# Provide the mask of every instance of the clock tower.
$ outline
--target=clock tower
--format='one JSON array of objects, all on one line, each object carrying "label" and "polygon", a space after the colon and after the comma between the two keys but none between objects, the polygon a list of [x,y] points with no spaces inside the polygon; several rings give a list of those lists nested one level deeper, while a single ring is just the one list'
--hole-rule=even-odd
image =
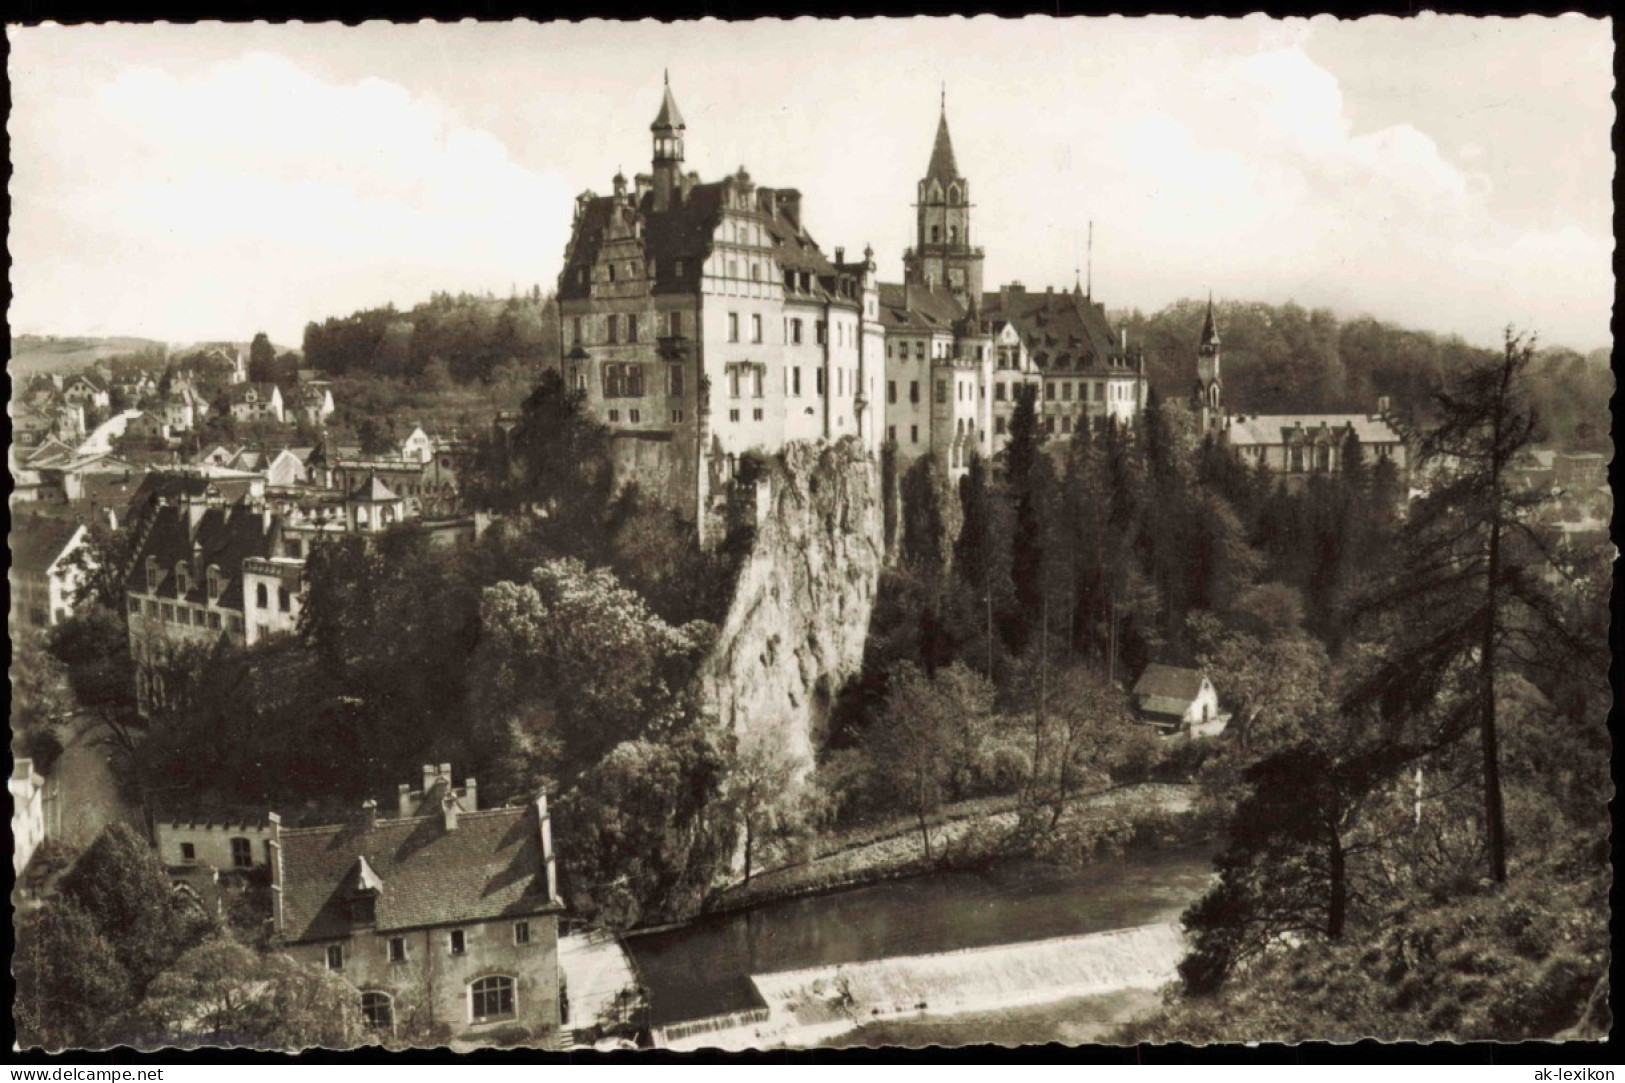
[{"label": "clock tower", "polygon": [[951,292],[963,305],[981,297],[983,252],[971,244],[970,198],[968,182],[958,171],[946,117],[944,92],[942,111],[927,171],[917,188],[917,244],[905,253],[905,280],[911,284]]}]

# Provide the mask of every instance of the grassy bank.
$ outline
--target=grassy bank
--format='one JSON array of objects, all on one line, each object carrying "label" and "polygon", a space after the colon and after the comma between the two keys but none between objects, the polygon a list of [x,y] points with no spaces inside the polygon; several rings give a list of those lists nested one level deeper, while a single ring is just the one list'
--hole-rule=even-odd
[{"label": "grassy bank", "polygon": [[[1012,848],[1012,835],[1018,824],[1017,798],[1003,797],[963,802],[940,810],[930,819],[931,855],[928,860],[917,821],[907,817],[862,826],[818,839],[806,859],[778,866],[721,891],[707,908],[711,913],[739,909],[775,899],[820,892],[925,873],[939,868],[978,866],[1032,854]],[[1078,837],[1110,822],[1126,822],[1132,831],[1133,846],[1188,841],[1202,829],[1193,816],[1191,786],[1149,783],[1101,791],[1078,798],[1063,814],[1057,831]]]}]

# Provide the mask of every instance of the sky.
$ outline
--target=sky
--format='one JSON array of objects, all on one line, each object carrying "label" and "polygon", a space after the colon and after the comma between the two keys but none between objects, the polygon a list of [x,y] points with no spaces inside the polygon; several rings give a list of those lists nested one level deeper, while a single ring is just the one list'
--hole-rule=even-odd
[{"label": "sky", "polygon": [[986,249],[986,285],[1070,288],[1085,269],[1093,221],[1092,293],[1110,308],[1154,309],[1191,296],[1323,306],[1494,345],[1508,323],[1582,351],[1608,345],[1612,299],[1612,39],[1606,20],[1449,18],[1335,20],[982,18],[678,23],[48,26],[10,29],[13,333],[245,340],[258,330],[296,347],[306,322],[390,302],[406,308],[439,290],[506,293],[557,282],[576,194],[649,168],[650,130],[666,70],[687,123],[687,166],[707,181],[745,165],[758,184],[801,189],[805,222],[824,249],[874,247],[884,280],[900,280],[902,250],[912,242],[914,185],[925,169],[944,96],[959,167],[971,182],[974,239]]}]

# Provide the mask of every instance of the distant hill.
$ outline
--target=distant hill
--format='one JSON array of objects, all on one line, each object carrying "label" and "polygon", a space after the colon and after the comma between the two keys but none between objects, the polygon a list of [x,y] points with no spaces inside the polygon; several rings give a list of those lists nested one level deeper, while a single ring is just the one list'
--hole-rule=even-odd
[{"label": "distant hill", "polygon": [[137,337],[72,337],[20,335],[11,338],[8,370],[14,380],[42,373],[77,371],[99,360],[118,355],[139,353],[151,349],[165,349],[165,343]]}]

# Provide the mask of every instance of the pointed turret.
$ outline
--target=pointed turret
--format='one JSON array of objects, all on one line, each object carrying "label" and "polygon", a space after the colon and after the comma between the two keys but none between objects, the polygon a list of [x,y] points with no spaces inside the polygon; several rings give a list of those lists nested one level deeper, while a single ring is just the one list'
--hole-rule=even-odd
[{"label": "pointed turret", "polygon": [[665,75],[663,98],[658,114],[650,128],[658,134],[662,130],[684,130],[686,126],[676,103],[670,87],[668,70]]},{"label": "pointed turret", "polygon": [[1209,352],[1216,353],[1220,344],[1220,338],[1216,328],[1216,323],[1212,295],[1210,291],[1204,322],[1202,328],[1199,346],[1204,353]]},{"label": "pointed turret", "polygon": [[960,177],[958,170],[945,112],[939,116],[939,123],[927,172],[926,178],[939,180],[944,186]]},{"label": "pointed turret", "polygon": [[651,126],[653,141],[653,209],[657,212],[666,211],[676,200],[684,154],[684,134],[686,127],[672,93],[667,72],[660,110]]}]

